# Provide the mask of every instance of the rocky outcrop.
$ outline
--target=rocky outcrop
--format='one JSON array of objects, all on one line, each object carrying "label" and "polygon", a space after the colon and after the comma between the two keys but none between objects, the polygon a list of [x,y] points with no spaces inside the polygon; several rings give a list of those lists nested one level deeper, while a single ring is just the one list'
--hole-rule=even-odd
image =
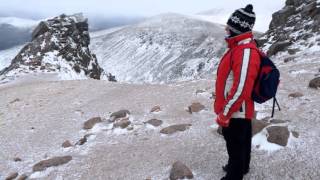
[{"label": "rocky outcrop", "polygon": [[313,46],[320,46],[320,38],[314,38],[320,35],[320,11],[319,2],[316,0],[286,0],[285,6],[280,10],[276,12],[272,15],[272,20],[270,24],[269,29],[258,41],[261,46],[267,51],[270,56],[274,55],[282,51],[286,51],[290,54],[294,54],[305,49],[307,49]]},{"label": "rocky outcrop", "polygon": [[12,61],[11,65],[0,72],[0,75],[5,75],[9,76],[14,74],[31,73],[57,73],[65,79],[81,79],[89,77],[95,79],[99,79],[103,70],[98,64],[96,56],[92,54],[89,48],[90,40],[87,20],[81,13],[69,16],[65,15],[61,15],[57,17],[43,21],[35,28],[32,34],[32,41],[26,45]]}]

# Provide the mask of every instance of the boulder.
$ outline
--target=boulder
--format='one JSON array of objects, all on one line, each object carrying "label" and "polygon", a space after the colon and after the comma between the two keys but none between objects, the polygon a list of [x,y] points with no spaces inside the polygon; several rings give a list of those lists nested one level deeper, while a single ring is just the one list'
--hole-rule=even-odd
[{"label": "boulder", "polygon": [[189,124],[176,124],[178,125],[173,125],[165,128],[160,131],[160,133],[170,135],[180,131],[180,132],[183,131],[187,130],[188,129],[193,125]]},{"label": "boulder", "polygon": [[18,178],[18,173],[16,172],[12,172],[14,173],[10,173],[5,179],[6,180],[12,180],[16,178],[17,176]]},{"label": "boulder", "polygon": [[174,163],[171,170],[169,179],[171,180],[188,179],[193,179],[194,177],[192,172],[186,165],[179,161],[178,161]]},{"label": "boulder", "polygon": [[314,79],[310,81],[309,86],[310,88],[314,88],[315,89],[320,88],[320,77],[318,77],[314,78]]},{"label": "boulder", "polygon": [[161,126],[163,123],[163,121],[161,120],[156,119],[152,119],[150,120],[149,120],[146,122],[145,123],[149,124],[155,127]]},{"label": "boulder", "polygon": [[284,147],[287,145],[288,141],[288,140],[290,133],[288,129],[288,127],[278,126],[272,126],[267,128],[268,136],[267,140],[268,142],[277,144]]},{"label": "boulder", "polygon": [[42,171],[50,167],[59,166],[67,163],[72,160],[72,157],[70,156],[62,156],[60,157],[55,157],[45,160],[39,162],[33,166],[33,172]]},{"label": "boulder", "polygon": [[283,42],[277,42],[270,46],[270,47],[267,53],[268,56],[272,56],[277,54],[277,53],[281,51],[285,51],[292,43],[292,42],[285,41]]},{"label": "boulder", "polygon": [[199,112],[204,109],[205,109],[205,106],[200,103],[196,102],[197,103],[191,103],[193,104],[188,107],[188,112],[191,113],[195,113]]},{"label": "boulder", "polygon": [[101,117],[96,117],[92,118],[86,121],[83,126],[83,129],[88,130],[88,129],[92,129],[93,128],[95,124],[99,123],[103,122],[102,121]]}]

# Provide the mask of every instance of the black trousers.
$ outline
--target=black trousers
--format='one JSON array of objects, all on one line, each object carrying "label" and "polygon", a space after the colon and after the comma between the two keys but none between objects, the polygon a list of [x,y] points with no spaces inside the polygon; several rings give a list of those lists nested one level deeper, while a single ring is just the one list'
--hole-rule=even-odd
[{"label": "black trousers", "polygon": [[244,173],[249,171],[250,163],[251,149],[252,127],[251,121],[249,119],[233,118],[230,121],[229,127],[221,129],[225,139],[228,153],[229,157],[228,164],[226,179],[231,180],[242,180]]}]

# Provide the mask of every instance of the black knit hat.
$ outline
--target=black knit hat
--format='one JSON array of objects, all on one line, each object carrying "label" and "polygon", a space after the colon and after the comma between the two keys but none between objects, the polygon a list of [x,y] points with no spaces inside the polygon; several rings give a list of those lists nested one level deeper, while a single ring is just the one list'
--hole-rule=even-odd
[{"label": "black knit hat", "polygon": [[253,27],[254,26],[256,17],[254,12],[253,11],[253,6],[250,4],[248,4],[245,8],[237,9],[231,16],[228,20],[227,23],[231,32],[231,34],[239,35],[240,34],[247,32],[252,31]]}]

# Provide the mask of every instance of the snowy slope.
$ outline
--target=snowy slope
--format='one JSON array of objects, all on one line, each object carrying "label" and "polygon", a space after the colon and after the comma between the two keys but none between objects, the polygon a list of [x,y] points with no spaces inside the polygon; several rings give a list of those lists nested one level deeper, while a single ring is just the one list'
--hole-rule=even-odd
[{"label": "snowy slope", "polygon": [[223,53],[225,49],[224,36],[224,31],[221,25],[214,24],[187,16],[176,14],[165,14],[156,16],[136,25],[124,27],[118,30],[97,35],[93,35],[91,46],[92,51],[97,55],[98,60],[102,67],[116,76],[117,80],[129,82],[171,82],[181,80],[200,78],[212,73],[213,67],[217,60]]},{"label": "snowy slope", "polygon": [[11,63],[11,62],[14,58],[17,55],[24,45],[19,45],[21,46],[17,46],[6,50],[1,50],[0,53],[0,71],[6,67],[8,67]]}]

